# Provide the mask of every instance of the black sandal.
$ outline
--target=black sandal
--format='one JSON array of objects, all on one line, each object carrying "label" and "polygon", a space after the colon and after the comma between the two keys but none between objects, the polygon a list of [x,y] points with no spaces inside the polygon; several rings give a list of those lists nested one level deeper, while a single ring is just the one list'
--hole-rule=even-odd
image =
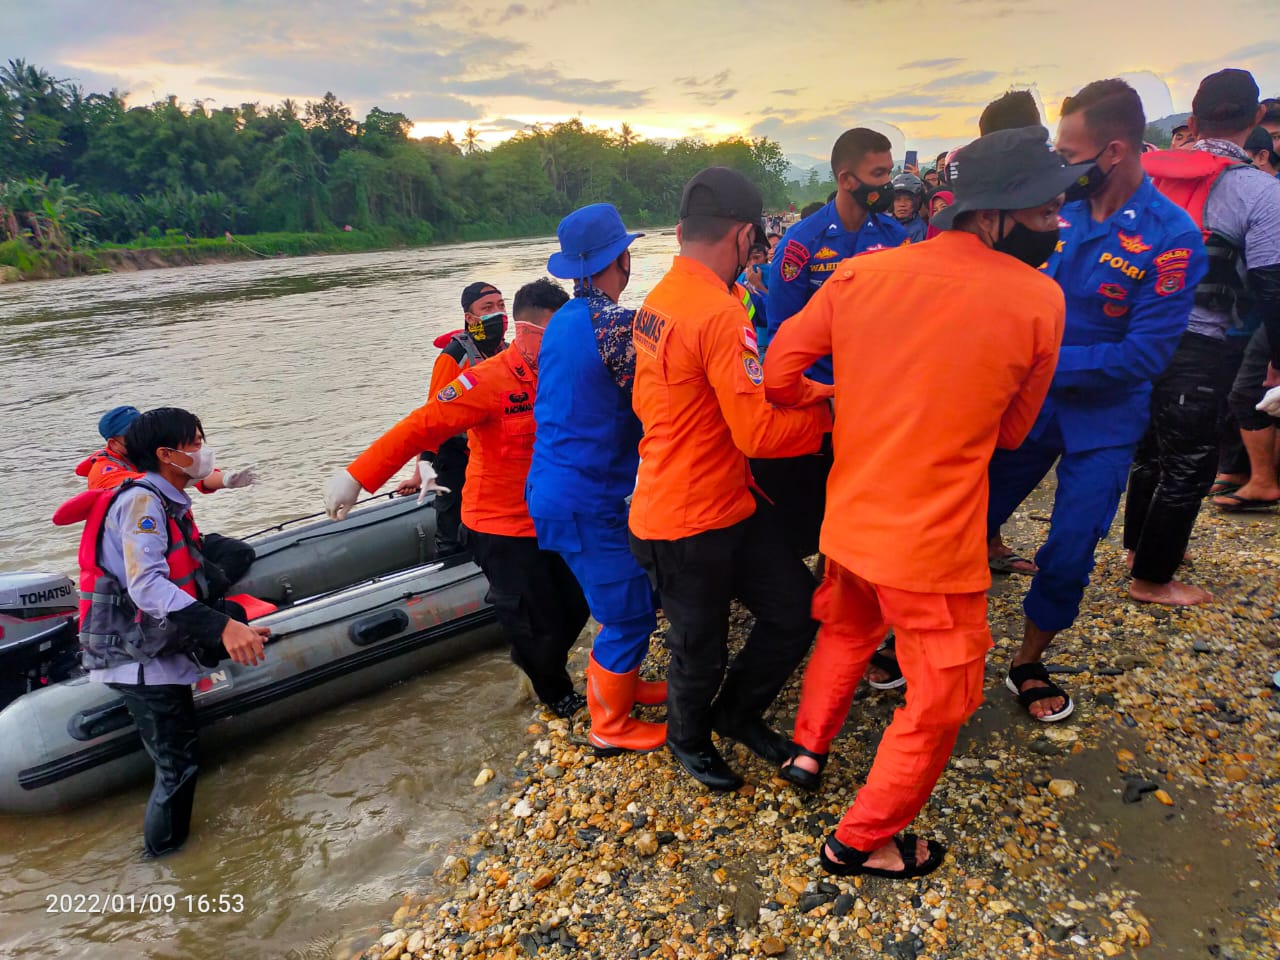
[{"label": "black sandal", "polygon": [[[1032,718],[1042,722],[1058,722],[1070,716],[1074,709],[1074,703],[1069,694],[1053,681],[1043,663],[1035,662],[1010,667],[1005,682],[1006,686],[1017,698],[1019,702]],[[1037,716],[1030,712],[1030,706],[1041,700],[1061,697],[1066,702],[1058,712],[1042,716]],[[1021,690],[1021,685],[1031,680],[1039,681],[1047,685]]]},{"label": "black sandal", "polygon": [[884,681],[873,681],[868,677],[867,681],[869,686],[877,690],[890,690],[899,688],[905,685],[906,681],[896,657],[892,657],[880,651],[876,651],[870,658],[869,665],[879,669],[888,675],[889,679]]},{"label": "black sandal", "polygon": [[[898,880],[914,879],[931,873],[942,864],[946,853],[946,846],[934,840],[925,841],[930,853],[924,862],[917,862],[917,847],[919,838],[913,832],[892,838],[903,860],[903,869],[895,870],[865,866],[866,862],[874,851],[861,851],[843,844],[832,834],[825,839],[820,852],[821,866],[829,873],[839,876],[860,875]],[[839,859],[832,859],[827,852],[828,845]]]},{"label": "black sandal", "polygon": [[[820,785],[821,777],[828,758],[828,753],[819,754],[808,750],[793,743],[791,757],[780,767],[779,775],[792,784],[808,791],[816,791]],[[817,762],[818,769],[815,773],[796,766],[794,761],[797,756],[804,756]]]}]

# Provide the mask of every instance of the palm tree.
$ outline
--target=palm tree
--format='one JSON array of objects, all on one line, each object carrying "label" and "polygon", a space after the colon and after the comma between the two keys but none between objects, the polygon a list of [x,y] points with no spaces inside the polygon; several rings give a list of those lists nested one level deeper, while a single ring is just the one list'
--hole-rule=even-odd
[{"label": "palm tree", "polygon": [[463,149],[466,154],[471,155],[478,149],[480,141],[478,132],[472,126],[468,125],[464,132],[463,139]]}]

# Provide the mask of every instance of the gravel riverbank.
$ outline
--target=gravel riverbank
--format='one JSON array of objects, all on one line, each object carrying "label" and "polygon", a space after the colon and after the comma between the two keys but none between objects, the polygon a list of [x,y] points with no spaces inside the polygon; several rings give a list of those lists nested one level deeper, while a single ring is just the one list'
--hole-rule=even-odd
[{"label": "gravel riverbank", "polygon": [[[1022,577],[998,578],[990,600],[996,647],[988,661],[987,701],[962,732],[956,753],[915,828],[950,842],[948,862],[932,876],[908,883],[828,877],[817,865],[818,845],[856,792],[900,693],[859,694],[817,796],[798,791],[738,745],[728,755],[749,783],[729,796],[712,795],[682,773],[666,753],[595,760],[585,740],[586,711],[572,724],[534,712],[515,770],[476,770],[478,830],[444,857],[431,882],[409,893],[386,928],[356,935],[339,955],[375,960],[415,957],[790,958],[884,956],[894,958],[1114,957],[1119,956],[1256,958],[1280,956],[1280,739],[1280,704],[1269,678],[1280,666],[1280,527],[1275,516],[1225,517],[1209,507],[1198,524],[1187,578],[1217,593],[1210,607],[1175,610],[1136,604],[1128,599],[1118,525],[1103,546],[1081,617],[1050,654],[1078,705],[1074,716],[1060,725],[1035,724],[1022,713],[1001,682],[1021,626]],[[1005,537],[1024,552],[1038,545],[1047,527],[1048,491],[1042,491],[1013,519]],[[774,721],[789,732],[800,684],[797,674],[774,707]],[[746,614],[738,611],[733,634],[740,637]],[[658,636],[651,666],[663,660]]]}]

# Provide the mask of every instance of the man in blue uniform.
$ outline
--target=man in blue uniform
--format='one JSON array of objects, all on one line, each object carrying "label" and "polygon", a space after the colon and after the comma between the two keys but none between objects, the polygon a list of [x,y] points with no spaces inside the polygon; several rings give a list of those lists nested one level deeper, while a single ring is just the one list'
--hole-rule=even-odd
[{"label": "man in blue uniform", "polygon": [[928,225],[920,215],[921,207],[924,200],[925,190],[923,181],[916,175],[904,172],[893,178],[893,216],[906,232],[908,240],[913,243],[923,241],[926,237]]},{"label": "man in blue uniform", "polygon": [[[891,143],[884,135],[866,128],[854,128],[843,133],[832,146],[831,165],[837,186],[836,197],[817,212],[788,228],[770,265],[768,309],[770,337],[791,316],[798,312],[832,273],[839,261],[851,256],[901,245],[907,238],[906,232],[889,213],[893,204]],[[815,363],[807,375],[827,385],[833,382],[829,356]]]},{"label": "man in blue uniform", "polygon": [[[844,258],[898,246],[907,241],[907,233],[889,212],[893,204],[891,143],[884,135],[866,128],[854,128],[843,133],[832,147],[831,166],[837,186],[834,199],[788,229],[770,262],[767,305],[769,341],[788,318],[799,312]],[[803,558],[816,552],[825,504],[826,479],[832,463],[829,453],[774,460],[752,460],[751,469],[759,487],[777,507],[790,545]],[[831,357],[823,357],[806,372],[808,377],[825,384],[833,383]]]},{"label": "man in blue uniform", "polygon": [[628,232],[612,204],[591,204],[565,217],[557,229],[561,250],[548,258],[549,273],[575,282],[574,299],[560,309],[545,330],[539,356],[539,388],[534,402],[535,442],[525,495],[541,549],[559,552],[581,586],[591,612],[601,626],[587,668],[587,697],[591,720],[590,739],[598,754],[656,750],[666,742],[666,725],[639,721],[630,716],[633,705],[665,702],[665,684],[640,681],[639,670],[657,622],[651,584],[629,548],[626,501],[635,484],[641,426],[630,401],[636,360],[631,337],[634,312],[616,303],[631,275],[630,244],[642,234]]},{"label": "man in blue uniform", "polygon": [[1035,720],[1062,720],[1075,708],[1067,693],[1051,681],[1040,659],[1055,635],[1073,623],[1093,566],[1095,547],[1111,526],[1136,448],[1148,424],[1153,380],[1165,370],[1187,326],[1195,287],[1204,273],[1206,259],[1199,231],[1185,212],[1160,194],[1143,172],[1140,156],[1145,119],[1137,94],[1119,80],[1091,84],[1064,102],[1058,146],[1066,162],[1090,164],[1061,208],[1059,246],[1045,268],[1065,290],[1067,313],[1063,344],[1050,393],[1027,440],[1015,451],[997,451],[992,460],[988,531],[992,535],[1057,462],[1057,487],[1048,540],[1035,557],[1038,569],[1024,603],[1025,635],[1005,681]]}]

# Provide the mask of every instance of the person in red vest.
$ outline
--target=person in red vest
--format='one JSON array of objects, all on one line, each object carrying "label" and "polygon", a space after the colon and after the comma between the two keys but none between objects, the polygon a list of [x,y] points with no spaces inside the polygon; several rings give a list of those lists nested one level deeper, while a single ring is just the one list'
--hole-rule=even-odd
[{"label": "person in red vest", "polygon": [[[99,420],[98,429],[105,445],[78,464],[75,470],[76,475],[87,479],[88,490],[113,489],[129,480],[142,478],[143,473],[130,462],[125,441],[126,430],[142,415],[135,406],[123,405],[108,410]],[[244,541],[214,533],[203,536],[202,546],[206,563],[219,569],[229,583],[234,583],[244,576],[255,559],[253,548]],[[226,473],[215,468],[211,474],[195,484],[193,488],[203,494],[210,494],[223,489],[241,489],[258,482],[256,467],[250,466]]]},{"label": "person in red vest", "polygon": [[262,662],[269,629],[244,624],[245,610],[224,598],[225,586],[205,562],[187,488],[211,474],[214,459],[198,417],[182,409],[162,408],[139,415],[124,434],[127,461],[142,472],[113,488],[86,490],[61,506],[52,519],[58,526],[84,522],[80,545],[80,632],[83,662],[91,681],[105,683],[121,695],[155,768],[155,781],[144,819],[144,848],[150,857],[178,850],[188,835],[200,760],[192,688],[203,665],[213,665],[226,656],[247,667]]}]

